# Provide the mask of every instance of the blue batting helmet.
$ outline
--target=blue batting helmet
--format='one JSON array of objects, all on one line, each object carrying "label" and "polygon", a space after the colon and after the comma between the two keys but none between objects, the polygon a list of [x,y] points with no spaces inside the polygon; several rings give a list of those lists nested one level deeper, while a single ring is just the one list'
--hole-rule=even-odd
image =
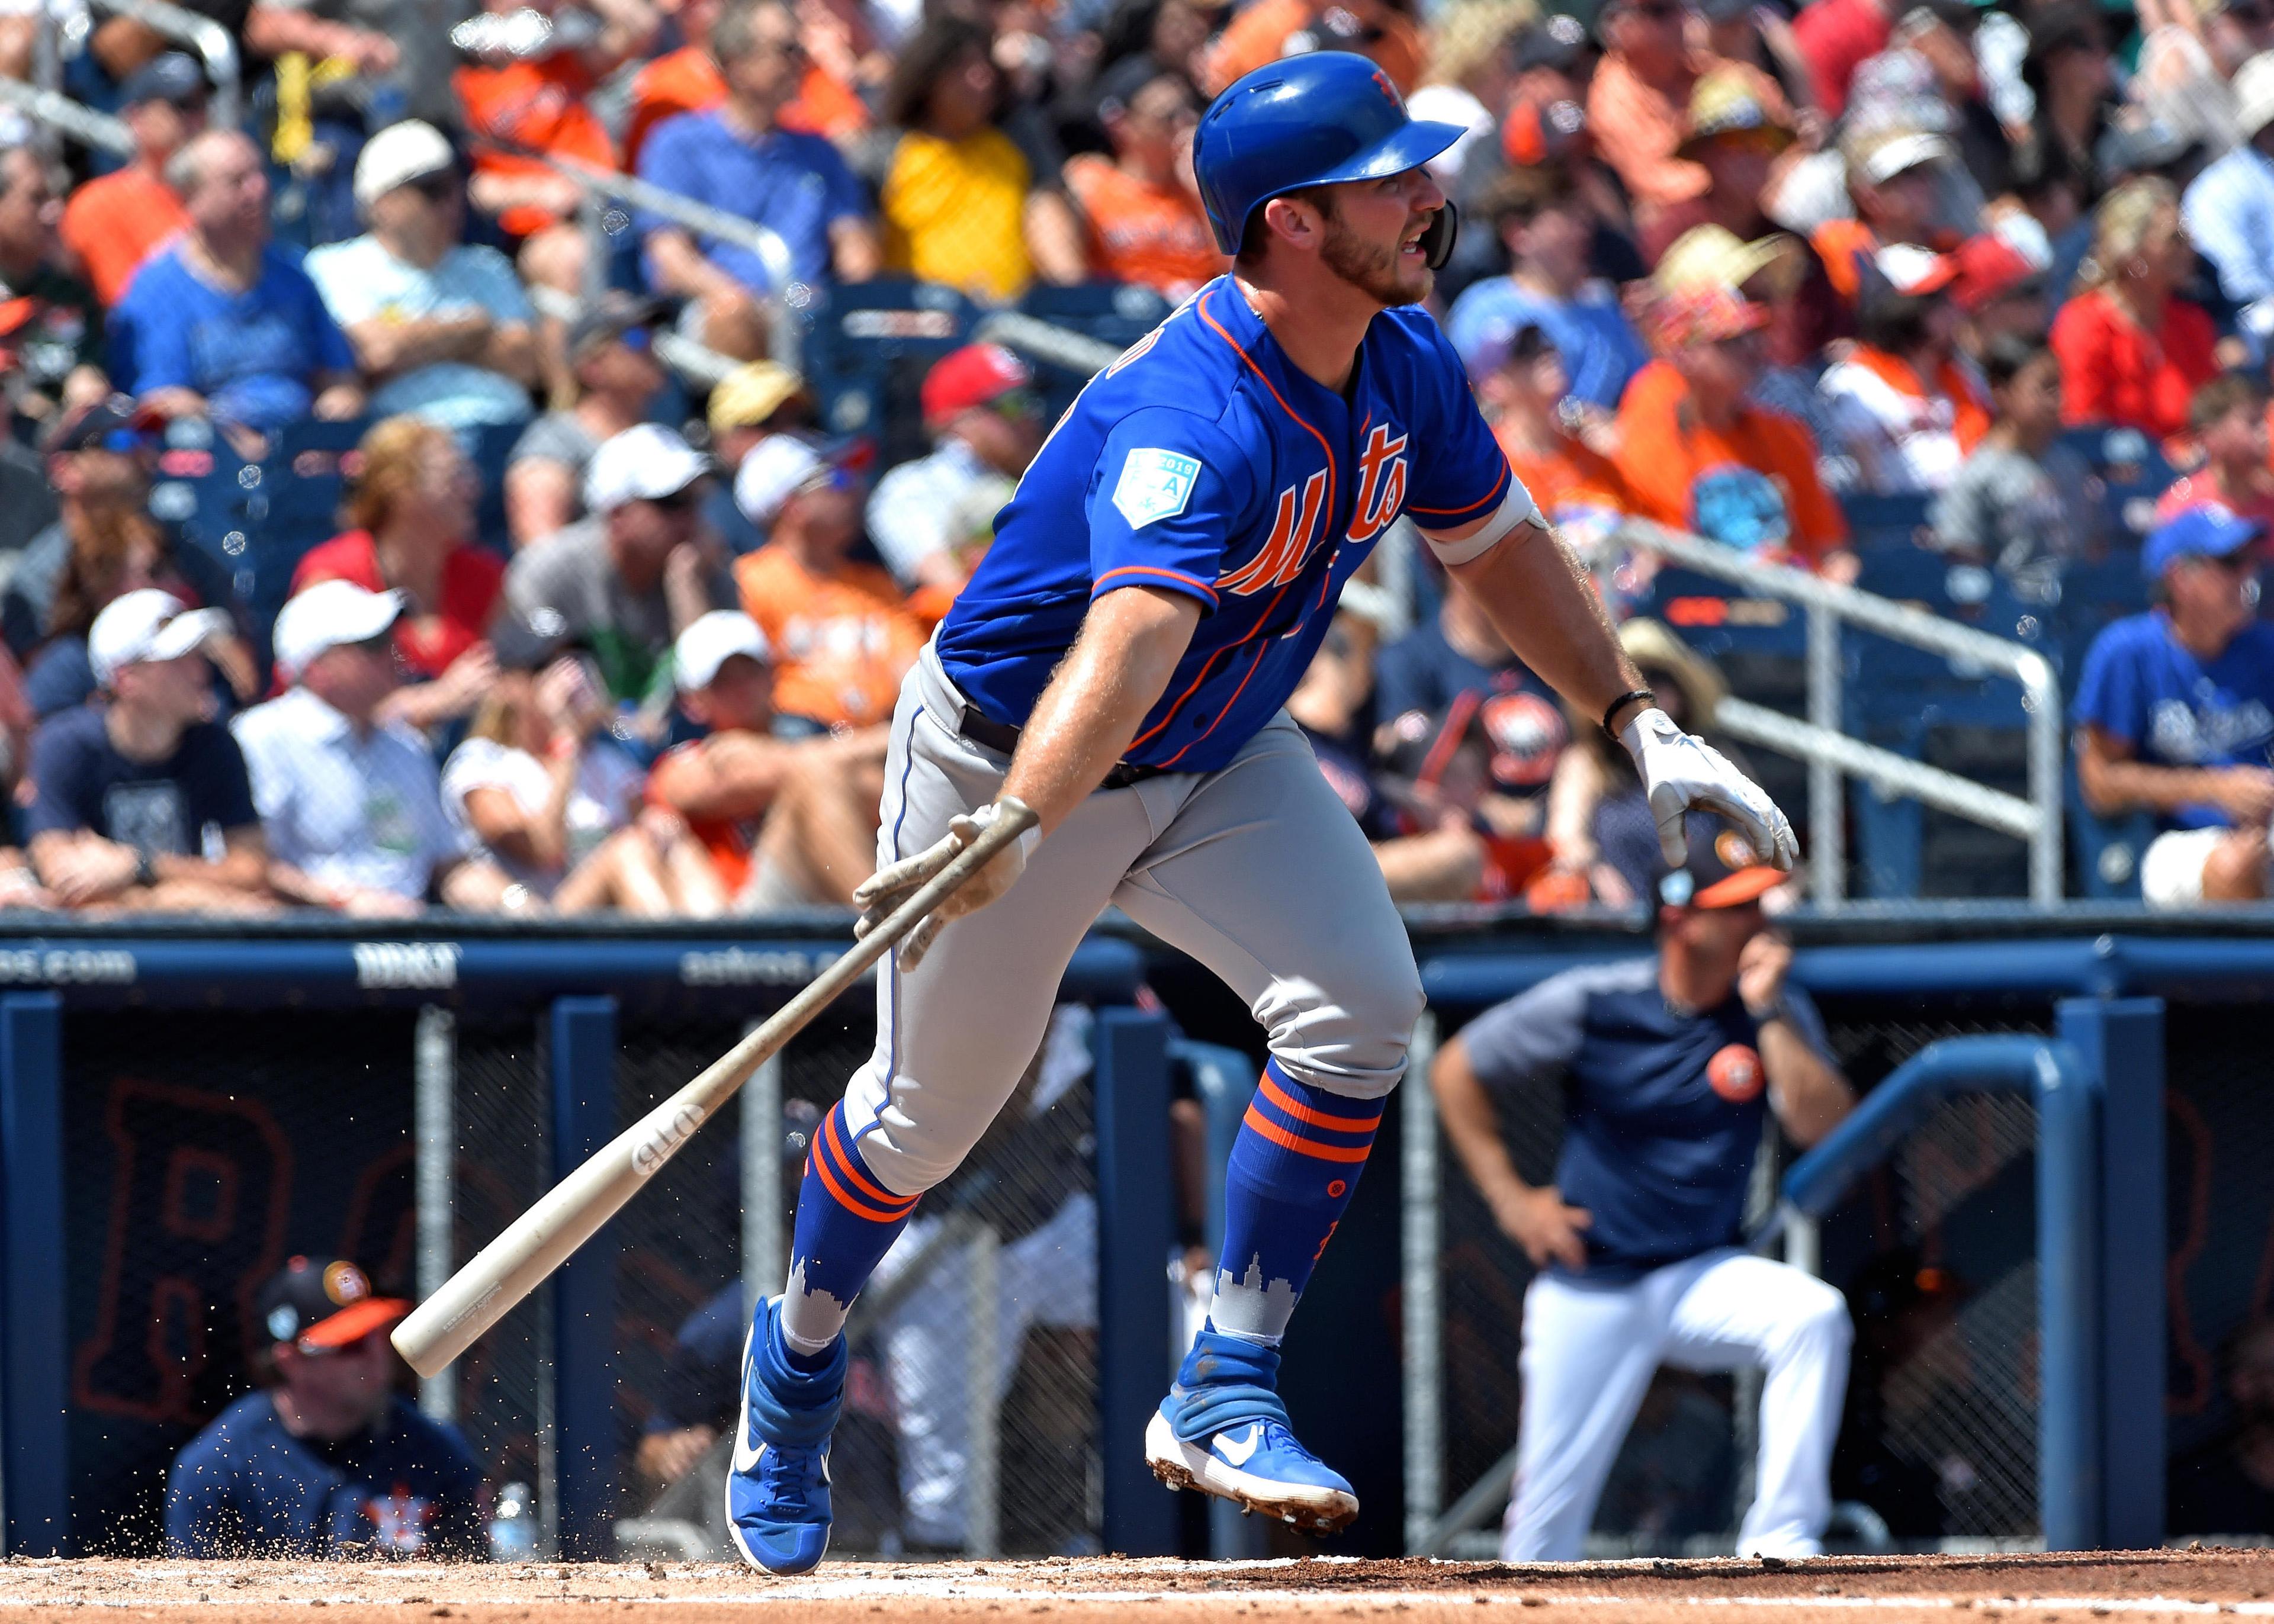
[{"label": "blue batting helmet", "polygon": [[1274,197],[1312,185],[1384,177],[1419,167],[1450,147],[1465,132],[1455,124],[1412,121],[1389,77],[1367,57],[1348,52],[1319,51],[1285,58],[1253,71],[1227,87],[1201,116],[1193,155],[1199,187],[1217,244],[1226,254],[1236,252],[1253,211]]}]

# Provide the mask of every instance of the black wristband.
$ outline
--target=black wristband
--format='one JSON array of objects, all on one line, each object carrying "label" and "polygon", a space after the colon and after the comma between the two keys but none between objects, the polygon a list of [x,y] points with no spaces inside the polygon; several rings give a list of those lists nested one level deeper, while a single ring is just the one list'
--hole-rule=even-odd
[{"label": "black wristband", "polygon": [[1604,713],[1601,725],[1603,731],[1616,742],[1619,736],[1612,726],[1612,719],[1620,709],[1635,701],[1641,701],[1647,706],[1656,706],[1656,697],[1653,691],[1645,688],[1629,691],[1621,695],[1608,706]]},{"label": "black wristband", "polygon": [[158,882],[152,853],[147,849],[138,849],[135,883],[144,887],[153,886]]}]

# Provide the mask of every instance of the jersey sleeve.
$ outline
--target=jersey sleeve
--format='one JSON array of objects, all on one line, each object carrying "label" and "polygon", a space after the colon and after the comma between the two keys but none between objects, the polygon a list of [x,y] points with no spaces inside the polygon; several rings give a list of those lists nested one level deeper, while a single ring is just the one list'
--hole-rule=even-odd
[{"label": "jersey sleeve", "polygon": [[1093,598],[1128,586],[1150,586],[1193,597],[1210,613],[1217,604],[1216,583],[1228,545],[1249,528],[1254,506],[1254,454],[1242,452],[1225,432],[1194,414],[1156,407],[1124,417],[1107,438],[1087,500]]},{"label": "jersey sleeve", "polygon": [[1567,1064],[1578,1049],[1587,993],[1587,983],[1577,975],[1567,974],[1548,978],[1526,992],[1485,1012],[1463,1029],[1460,1037],[1475,1076],[1490,1091],[1502,1094],[1554,1072]]},{"label": "jersey sleeve", "polygon": [[2149,704],[2145,684],[2139,680],[2136,661],[2128,658],[2128,640],[2119,624],[2097,637],[2087,653],[2073,706],[2074,719],[2079,726],[2091,726],[2136,750],[2146,736]]},{"label": "jersey sleeve", "polygon": [[1412,434],[1412,479],[1404,510],[1422,530],[1440,533],[1460,530],[1494,514],[1505,500],[1516,476],[1477,407],[1459,360],[1448,339],[1432,320],[1416,325],[1427,346],[1421,387],[1430,408]]}]

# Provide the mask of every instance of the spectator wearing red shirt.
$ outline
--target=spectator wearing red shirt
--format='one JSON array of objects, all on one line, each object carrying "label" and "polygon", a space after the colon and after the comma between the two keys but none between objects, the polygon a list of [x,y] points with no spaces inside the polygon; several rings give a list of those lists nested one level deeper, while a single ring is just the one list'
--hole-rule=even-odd
[{"label": "spectator wearing red shirt", "polygon": [[1180,76],[1141,55],[1115,65],[1099,81],[1098,115],[1113,148],[1111,155],[1084,154],[1069,160],[1063,171],[1066,186],[1084,216],[1090,271],[1101,278],[1148,285],[1178,302],[1226,268],[1193,190],[1189,151],[1200,109],[1192,86]]},{"label": "spectator wearing red shirt", "polygon": [[2192,392],[2218,373],[2214,327],[2205,311],[2173,295],[2195,266],[2195,252],[2181,225],[2177,192],[2167,180],[2148,176],[2127,182],[2110,193],[2096,212],[2094,244],[2080,278],[2085,289],[2062,307],[2053,323],[2050,342],[2061,364],[2064,420],[2069,424],[2129,426],[2165,439],[2185,429]]},{"label": "spectator wearing red shirt", "polygon": [[1793,36],[1814,79],[1817,102],[1827,118],[1836,118],[1843,112],[1849,85],[1860,64],[1886,49],[1892,34],[1893,10],[1885,0],[1818,0],[1803,9],[1792,25]]},{"label": "spectator wearing red shirt", "polygon": [[397,658],[412,679],[385,703],[382,718],[422,729],[471,713],[493,685],[499,673],[487,637],[502,600],[503,566],[493,553],[468,543],[474,526],[475,475],[450,432],[404,415],[375,425],[361,442],[362,470],[347,511],[353,528],[309,552],[296,569],[290,587],[294,597],[321,580],[343,579],[372,592],[397,590],[408,605],[392,630]]}]

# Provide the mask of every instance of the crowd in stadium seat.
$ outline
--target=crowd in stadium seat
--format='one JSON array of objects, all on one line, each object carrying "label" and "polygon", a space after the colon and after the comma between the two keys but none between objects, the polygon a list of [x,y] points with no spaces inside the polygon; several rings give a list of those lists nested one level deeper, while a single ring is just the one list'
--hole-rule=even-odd
[{"label": "crowd in stadium seat", "polygon": [[[1254,67],[1319,48],[1365,52],[1417,112],[1467,131],[1432,167],[1466,218],[1432,302],[1514,467],[1595,575],[1638,658],[1706,730],[1723,694],[1799,709],[1803,633],[1617,541],[1629,515],[1928,606],[2046,653],[2074,701],[2073,892],[2177,906],[2266,896],[2274,656],[2260,653],[2255,566],[2274,508],[2267,379],[2274,314],[2274,11],[2244,0],[665,0],[193,1],[245,53],[242,128],[219,128],[205,69],[141,23],[41,0],[0,19],[0,73],[29,75],[51,28],[64,93],[123,119],[131,154],[92,151],[1,112],[0,744],[15,810],[0,904],[102,909],[447,906],[692,916],[844,902],[872,859],[882,735],[902,674],[990,544],[996,515],[1084,374],[1048,347],[1006,348],[986,322],[1006,309],[1121,347],[1225,268],[1193,188],[1190,142],[1209,95]],[[1647,895],[1624,762],[1524,668],[1397,530],[1359,578],[1293,710],[1404,899],[1564,907]],[[2018,773],[2019,693],[1850,641],[1847,731],[1998,783]],[[1851,847],[1864,894],[2021,892],[2018,846],[1984,852],[1857,793]],[[765,229],[779,252],[636,198],[589,203],[586,176],[614,173]]]}]

